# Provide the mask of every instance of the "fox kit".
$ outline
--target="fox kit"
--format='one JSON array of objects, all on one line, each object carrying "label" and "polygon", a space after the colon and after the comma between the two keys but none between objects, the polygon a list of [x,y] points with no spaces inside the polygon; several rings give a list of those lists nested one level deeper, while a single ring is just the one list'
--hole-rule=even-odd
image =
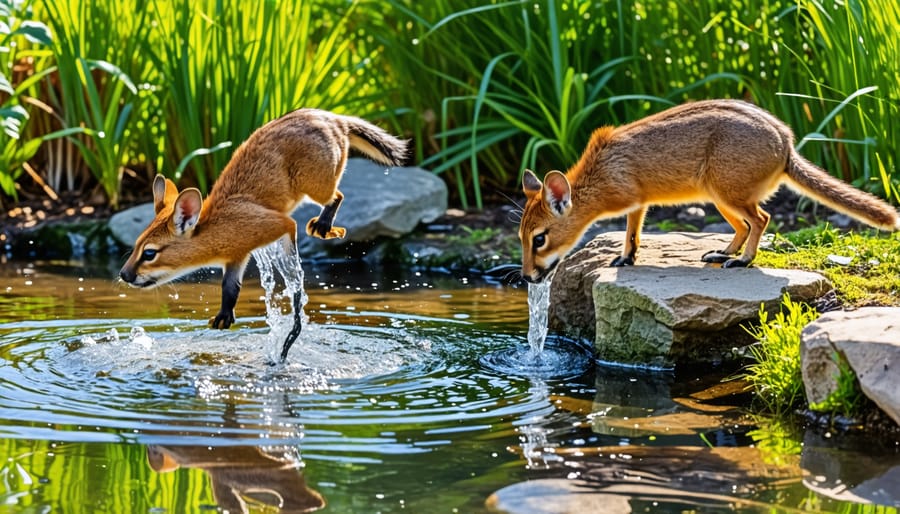
[{"label": "fox kit", "polygon": [[[880,229],[900,230],[898,212],[887,203],[834,178],[798,154],[793,148],[794,137],[789,127],[759,107],[737,100],[711,100],[684,104],[618,128],[606,127],[596,129],[579,161],[565,173],[548,171],[542,184],[533,172],[526,170],[522,184],[527,199],[519,229],[523,253],[522,275],[526,281],[539,282],[547,277],[596,219],[627,215],[626,238],[622,254],[612,261],[611,266],[634,265],[639,245],[641,226],[648,206],[703,201],[711,201],[736,232],[732,242],[723,250],[704,254],[702,261],[722,263],[724,267],[746,267],[751,263],[771,216],[759,207],[783,182],[816,200]],[[741,257],[733,257],[743,248]]]},{"label": "fox kit", "polygon": [[[204,202],[198,189],[188,188],[179,192],[173,182],[158,175],[152,185],[156,217],[136,241],[133,252],[120,271],[120,278],[133,287],[149,288],[164,284],[198,268],[216,265],[224,267],[220,312],[209,321],[214,328],[227,328],[232,325],[243,274],[251,251],[281,239],[290,251],[296,251],[296,224],[289,214],[307,197],[323,206],[320,215],[311,219],[306,226],[307,234],[324,239],[344,237],[346,229],[332,225],[343,197],[337,186],[345,167],[350,147],[387,166],[400,166],[406,158],[407,142],[394,137],[378,127],[361,119],[313,109],[299,109],[274,120],[254,132],[235,152]],[[301,329],[301,300],[299,292],[293,299],[294,326],[283,344],[281,355],[283,361]]]}]

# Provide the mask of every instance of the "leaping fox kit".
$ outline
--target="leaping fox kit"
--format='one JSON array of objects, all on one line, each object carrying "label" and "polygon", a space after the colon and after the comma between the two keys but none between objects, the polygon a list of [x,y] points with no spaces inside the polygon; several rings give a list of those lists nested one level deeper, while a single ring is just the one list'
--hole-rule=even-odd
[{"label": "leaping fox kit", "polygon": [[[306,233],[323,239],[344,237],[346,229],[332,225],[343,197],[337,186],[344,170],[350,148],[356,149],[374,161],[390,166],[401,166],[407,157],[407,142],[392,136],[380,128],[361,119],[313,109],[299,109],[267,123],[252,134],[235,152],[204,202],[198,189],[188,188],[179,192],[172,181],[158,175],[152,185],[156,217],[136,241],[133,252],[120,271],[120,278],[133,287],[150,288],[169,282],[200,267],[220,266],[224,268],[221,308],[210,322],[214,328],[227,328],[232,325],[243,274],[252,251],[280,239],[296,252],[296,224],[289,214],[307,197],[323,206],[320,215],[308,221]],[[283,345],[281,356],[283,361],[301,329],[300,294],[294,298],[294,326]]]},{"label": "leaping fox kit", "polygon": [[[788,126],[764,110],[746,102],[733,100],[711,100],[684,104],[620,127],[605,127],[595,130],[580,160],[565,173],[549,171],[542,182],[528,169],[523,176],[523,188],[527,199],[518,232],[523,251],[522,276],[528,282],[540,282],[549,275],[595,220],[626,214],[626,238],[622,254],[612,261],[611,266],[634,265],[647,206],[711,201],[736,232],[733,240],[725,249],[702,256],[702,261],[722,263],[724,267],[746,267],[751,263],[771,216],[759,207],[784,182],[805,195],[868,224],[886,230],[900,230],[900,219],[896,210],[888,204],[829,175],[794,151],[794,135]],[[743,248],[742,255],[734,257]]]}]

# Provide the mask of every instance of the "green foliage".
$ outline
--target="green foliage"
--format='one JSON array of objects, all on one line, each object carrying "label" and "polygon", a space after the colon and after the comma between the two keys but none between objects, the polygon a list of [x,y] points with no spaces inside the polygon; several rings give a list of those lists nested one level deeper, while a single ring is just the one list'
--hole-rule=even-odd
[{"label": "green foliage", "polygon": [[822,273],[831,281],[841,301],[850,306],[881,305],[900,305],[900,233],[886,234],[871,231],[843,233],[825,225],[776,236],[772,249],[760,251],[754,262],[756,266],[816,271]]},{"label": "green foliage", "polygon": [[116,63],[130,64],[138,59],[142,34],[146,34],[146,15],[102,2],[51,2],[44,4],[53,31],[56,35],[53,47],[58,88],[46,87],[49,102],[60,115],[65,127],[84,127],[84,137],[71,139],[71,143],[77,147],[83,161],[103,189],[114,209],[118,205],[120,185],[125,166],[132,160],[137,132],[134,128],[135,113],[145,110],[147,95],[140,95],[132,76]]},{"label": "green foliage", "polygon": [[[71,190],[87,168],[115,203],[123,170],[151,177],[158,171],[177,179],[179,163],[185,163],[183,180],[207,190],[239,144],[259,125],[297,107],[312,106],[374,118],[386,117],[412,134],[417,160],[454,183],[459,202],[480,207],[493,191],[517,191],[523,168],[565,169],[574,164],[594,127],[628,122],[686,100],[721,97],[746,98],[770,110],[802,136],[797,145],[807,157],[853,184],[899,202],[896,148],[900,147],[900,130],[893,121],[900,115],[900,40],[889,36],[900,30],[900,5],[890,0],[755,0],[663,1],[497,0],[479,2],[392,0],[388,2],[331,0],[298,3],[203,0],[64,0],[35,3],[35,18],[53,26],[53,59],[35,54],[33,76],[52,71],[27,87],[48,109],[26,129],[30,140],[69,127],[85,127],[82,136],[41,149],[37,157],[51,186],[61,187],[63,173]],[[30,51],[46,33],[28,18],[19,25],[8,24],[29,42],[12,51]],[[22,111],[10,111],[3,120],[23,126]],[[15,59],[0,53],[5,74]],[[4,9],[30,4],[3,0]],[[7,75],[2,75],[0,90],[9,93]],[[16,179],[7,171],[6,186]]]},{"label": "green foliage", "polygon": [[818,313],[807,305],[793,301],[785,294],[781,310],[769,321],[769,312],[762,305],[759,312],[759,326],[746,329],[757,342],[750,346],[750,352],[754,362],[746,367],[742,377],[751,382],[764,409],[774,413],[784,413],[804,402],[804,396],[800,360],[800,335],[805,326],[818,317]]},{"label": "green foliage", "polygon": [[900,201],[894,152],[900,141],[893,123],[900,111],[896,100],[900,74],[900,40],[886,36],[900,28],[897,4],[888,0],[835,2],[765,0],[688,2],[681,0],[646,2],[547,0],[538,2],[497,1],[465,9],[447,0],[424,2],[390,0],[399,18],[387,21],[383,40],[392,50],[385,58],[412,86],[400,90],[401,103],[420,115],[419,131],[440,111],[434,135],[436,152],[424,161],[438,172],[452,172],[464,207],[471,196],[479,207],[482,201],[481,181],[504,190],[517,189],[523,167],[566,169],[574,163],[593,129],[602,125],[624,123],[685,100],[718,97],[748,98],[773,112],[805,136],[799,145],[808,157],[857,185]]},{"label": "green foliage", "polygon": [[811,409],[851,418],[858,414],[865,403],[866,398],[852,369],[849,364],[841,355],[834,353],[832,359],[838,367],[838,373],[835,379],[836,388],[821,402],[809,405]]},{"label": "green foliage", "polygon": [[[161,76],[161,85],[168,94],[162,101],[166,129],[165,137],[169,154],[179,158],[198,148],[211,148],[231,142],[231,150],[207,153],[191,161],[187,169],[192,171],[192,181],[205,191],[222,170],[236,147],[263,123],[299,107],[310,106],[333,110],[351,110],[368,89],[358,84],[354,67],[364,65],[351,57],[351,41],[347,36],[347,21],[355,9],[355,4],[327,6],[313,3],[265,2],[253,7],[247,2],[229,2],[183,0],[175,3],[153,2],[160,36],[171,33],[182,34],[181,38],[159,37],[159,48],[149,54]],[[179,179],[174,160],[165,165],[166,174]],[[254,16],[245,15],[251,7],[255,12]]]},{"label": "green foliage", "polygon": [[[30,117],[28,109],[39,102],[32,100],[37,83],[54,69],[46,68],[30,75],[21,72],[22,68],[29,69],[24,64],[42,58],[47,52],[43,50],[29,48],[29,44],[36,47],[52,44],[52,38],[48,27],[41,22],[33,20],[30,2],[18,2],[3,0],[0,4],[0,95],[8,96],[0,106],[0,124],[3,130],[0,134],[0,190],[8,196],[17,199],[15,184],[28,160],[34,156],[43,142],[75,133],[81,129],[60,131],[33,136],[25,134],[25,126]],[[6,74],[6,70],[12,70],[15,77],[11,80]]]},{"label": "green foliage", "polygon": [[371,56],[367,43],[347,36],[357,4],[333,0],[321,2],[223,2],[215,0],[166,2],[159,0],[65,0],[40,4],[36,13],[50,24],[54,32],[52,81],[44,81],[39,94],[53,111],[49,120],[34,130],[46,132],[48,126],[83,127],[83,136],[47,151],[49,183],[60,185],[60,173],[68,173],[67,187],[74,188],[73,170],[58,171],[59,162],[80,169],[68,154],[76,148],[78,159],[93,175],[115,207],[118,201],[122,177],[126,169],[142,171],[149,180],[157,171],[175,179],[181,178],[205,191],[222,170],[235,149],[254,130],[267,121],[299,107],[310,106],[379,118],[384,108],[375,96],[377,83],[365,73]]}]

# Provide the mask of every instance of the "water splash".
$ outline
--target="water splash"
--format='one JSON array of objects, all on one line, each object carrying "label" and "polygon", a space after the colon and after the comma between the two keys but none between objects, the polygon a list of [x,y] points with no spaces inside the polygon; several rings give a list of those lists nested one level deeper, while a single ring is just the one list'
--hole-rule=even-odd
[{"label": "water splash", "polygon": [[545,346],[548,333],[548,316],[551,284],[548,279],[540,283],[528,283],[529,324],[527,337],[528,347],[519,346],[497,351],[484,355],[479,360],[482,365],[500,373],[547,379],[576,376],[587,370],[591,363],[590,354],[582,347],[571,341],[557,341],[551,346]]},{"label": "water splash", "polygon": [[550,289],[551,283],[549,279],[539,283],[528,283],[528,297],[529,317],[528,340],[531,353],[536,358],[542,353],[548,330],[548,315],[550,299]]},{"label": "water splash", "polygon": [[[268,358],[273,362],[280,360],[280,354],[283,343],[294,324],[293,299],[296,294],[300,294],[299,314],[302,318],[304,326],[308,325],[308,318],[302,310],[309,299],[303,288],[304,276],[299,255],[293,243],[286,245],[280,240],[267,246],[254,250],[252,254],[259,270],[261,284],[265,292],[264,300],[266,307],[266,321],[270,328]],[[283,279],[283,287],[279,289],[275,275],[276,270]]]}]

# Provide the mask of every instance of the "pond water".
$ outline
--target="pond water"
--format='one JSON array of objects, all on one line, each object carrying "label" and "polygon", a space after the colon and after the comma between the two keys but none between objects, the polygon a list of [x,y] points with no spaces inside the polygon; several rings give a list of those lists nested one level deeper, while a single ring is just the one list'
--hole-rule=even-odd
[{"label": "pond water", "polygon": [[10,263],[0,267],[0,512],[107,512],[111,513],[282,512],[483,512],[496,508],[518,512],[895,512],[900,496],[900,456],[896,444],[802,428],[747,415],[741,382],[721,381],[730,371],[674,372],[597,366],[586,348],[550,334],[537,365],[529,356],[527,291],[475,278],[337,265],[304,266],[309,321],[284,365],[268,364],[282,342],[269,335],[263,291],[251,272],[245,279],[233,330],[208,330],[206,321],[218,311],[220,291],[216,272],[152,291],[131,290],[113,281],[118,265]]}]

